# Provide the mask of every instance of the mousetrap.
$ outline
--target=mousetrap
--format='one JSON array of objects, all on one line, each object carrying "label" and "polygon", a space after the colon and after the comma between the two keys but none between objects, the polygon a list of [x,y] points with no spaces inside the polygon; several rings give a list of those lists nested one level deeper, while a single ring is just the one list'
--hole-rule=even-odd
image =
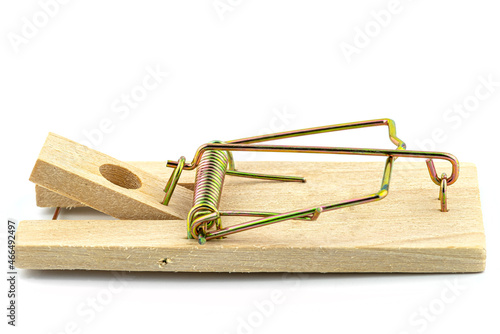
[{"label": "mousetrap", "polygon": [[[228,141],[214,141],[200,146],[190,162],[184,157],[168,162],[123,162],[57,135],[49,134],[29,179],[36,184],[37,206],[57,208],[53,220],[22,220],[16,234],[16,267],[31,269],[59,269],[206,272],[478,272],[485,269],[485,241],[476,170],[472,163],[459,164],[453,155],[440,152],[412,151],[397,137],[394,121],[387,119],[317,127]],[[325,146],[270,145],[267,141],[375,126],[386,126],[395,149],[352,148]],[[383,162],[233,162],[233,151],[282,152],[379,156],[386,158]],[[57,220],[60,209],[88,206],[117,219],[113,220]],[[397,158],[418,158],[426,161],[401,162]]]}]

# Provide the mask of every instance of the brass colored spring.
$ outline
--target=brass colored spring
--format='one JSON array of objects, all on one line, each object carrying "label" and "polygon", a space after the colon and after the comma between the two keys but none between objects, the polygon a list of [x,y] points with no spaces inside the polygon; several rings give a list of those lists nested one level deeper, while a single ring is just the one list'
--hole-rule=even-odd
[{"label": "brass colored spring", "polygon": [[[194,191],[193,206],[188,215],[187,223],[188,225],[188,237],[192,239],[191,230],[191,222],[209,214],[218,213],[218,209],[227,168],[228,167],[229,157],[227,151],[207,150],[203,155],[198,166],[196,173]],[[207,229],[211,228],[214,223],[219,227],[220,221],[220,216],[205,223],[199,231],[202,235],[206,233]]]}]

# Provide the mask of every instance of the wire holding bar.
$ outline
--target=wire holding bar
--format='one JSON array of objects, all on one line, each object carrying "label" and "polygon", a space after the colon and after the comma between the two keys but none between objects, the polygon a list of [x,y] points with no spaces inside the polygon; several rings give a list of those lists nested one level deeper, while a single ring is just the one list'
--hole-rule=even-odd
[{"label": "wire holding bar", "polygon": [[[427,165],[430,176],[434,183],[440,185],[441,179],[437,174],[434,164],[433,159],[437,159],[449,161],[452,165],[452,173],[447,179],[448,185],[452,185],[458,179],[459,171],[459,164],[457,158],[448,153],[438,152],[416,151],[381,149],[373,149],[325,147],[319,146],[295,146],[273,145],[259,145],[222,143],[220,144],[206,144],[200,147],[196,153],[191,163],[185,165],[184,169],[189,170],[196,168],[204,152],[211,150],[234,151],[278,152],[308,153],[331,154],[363,155],[368,156],[386,156],[412,158],[423,158],[427,159]],[[168,167],[176,167],[177,162],[170,160],[167,164]]]},{"label": "wire holding bar", "polygon": [[[192,210],[188,216],[188,237],[197,239],[201,243],[214,238],[218,238],[250,229],[292,219],[315,220],[321,213],[347,207],[381,200],[387,196],[394,162],[398,157],[415,158],[425,158],[431,180],[441,186],[440,195],[442,210],[446,209],[446,187],[456,182],[459,174],[459,162],[452,154],[437,152],[415,151],[407,151],[405,143],[397,137],[394,120],[386,119],[375,120],[326,126],[290,131],[223,142],[216,141],[199,146],[191,163],[186,163],[182,158],[178,161],[167,161],[167,167],[176,168],[167,184],[164,204],[171,195],[182,170],[192,170],[198,167],[195,182],[195,197]],[[376,156],[383,156],[387,157],[383,176],[381,189],[376,193],[362,197],[325,205],[283,213],[247,211],[219,211],[218,208],[225,174],[230,175],[292,182],[305,181],[302,177],[290,176],[279,176],[236,171],[232,157],[232,151],[280,152],[331,154],[342,154]],[[261,142],[329,132],[377,126],[388,125],[390,141],[396,145],[396,149],[384,149],[311,146],[272,145],[254,144]],[[262,218],[224,228],[221,227],[221,216],[253,216]],[[453,167],[449,178],[444,172],[439,178],[436,170],[433,159],[449,161]],[[215,224],[216,230],[210,230]]]}]

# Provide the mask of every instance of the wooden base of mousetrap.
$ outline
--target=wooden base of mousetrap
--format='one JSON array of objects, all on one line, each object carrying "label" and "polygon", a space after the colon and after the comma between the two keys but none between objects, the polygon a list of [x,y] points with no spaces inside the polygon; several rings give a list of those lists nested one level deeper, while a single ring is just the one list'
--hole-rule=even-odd
[{"label": "wooden base of mousetrap", "polygon": [[[485,267],[485,241],[476,170],[473,164],[462,164],[459,181],[448,188],[448,213],[441,212],[438,197],[439,188],[430,180],[424,163],[396,161],[388,197],[378,202],[342,209],[322,214],[317,221],[288,221],[232,235],[223,240],[210,240],[204,246],[186,238],[186,220],[129,220],[75,221],[65,220],[21,222],[16,235],[16,267],[32,269],[75,269],[98,270],[207,272],[399,272],[416,273],[481,272]],[[236,162],[238,170],[285,175],[305,176],[308,183],[287,183],[249,179],[226,176],[220,209],[239,209],[284,212],[373,193],[379,189],[384,163],[298,162]],[[79,203],[37,186],[37,203],[41,206],[84,206]],[[162,162],[130,163],[166,181],[172,171]],[[194,179],[194,172],[184,171],[179,183],[189,189]],[[253,219],[249,217],[239,218],[223,217],[223,226]],[[436,164],[439,170],[447,170],[447,164]]]}]

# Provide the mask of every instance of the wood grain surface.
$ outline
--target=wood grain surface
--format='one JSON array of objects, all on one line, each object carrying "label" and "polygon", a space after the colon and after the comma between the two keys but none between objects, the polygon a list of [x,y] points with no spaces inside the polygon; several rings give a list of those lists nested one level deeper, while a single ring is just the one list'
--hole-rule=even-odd
[{"label": "wood grain surface", "polygon": [[[460,177],[456,183],[448,188],[450,212],[444,213],[439,211],[438,188],[429,178],[424,162],[405,162],[397,160],[388,197],[378,202],[323,213],[317,221],[288,221],[232,235],[223,240],[211,240],[201,247],[195,240],[186,239],[186,220],[22,221],[16,235],[17,267],[36,269],[76,269],[99,270],[212,272],[456,272],[479,272],[484,270],[486,252],[476,168],[473,164],[462,164]],[[240,209],[284,212],[371,194],[379,189],[384,163],[304,162],[238,162],[238,170],[305,176],[307,183],[286,183],[238,178],[226,176],[220,209]],[[165,182],[171,172],[163,162],[130,163]],[[39,201],[55,206],[65,199],[39,188],[37,192]],[[180,180],[188,189],[194,178],[193,172],[184,172]],[[251,219],[228,217],[222,221],[224,226]],[[437,164],[439,174],[450,169],[446,164]]]}]

